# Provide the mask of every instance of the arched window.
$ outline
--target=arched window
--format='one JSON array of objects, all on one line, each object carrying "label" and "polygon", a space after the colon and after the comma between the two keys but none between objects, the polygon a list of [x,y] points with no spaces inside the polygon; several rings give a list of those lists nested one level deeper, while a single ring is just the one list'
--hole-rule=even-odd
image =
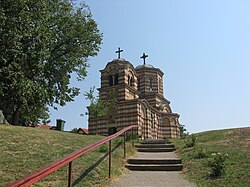
[{"label": "arched window", "polygon": [[118,74],[115,74],[115,83],[113,84],[118,85]]},{"label": "arched window", "polygon": [[153,87],[152,83],[153,85],[152,80],[153,79],[150,79],[149,82],[149,91],[152,91]]},{"label": "arched window", "polygon": [[109,75],[109,86],[118,85],[118,74],[114,74],[116,75]]},{"label": "arched window", "polygon": [[109,86],[113,86],[113,76],[111,75],[109,75]]},{"label": "arched window", "polygon": [[133,87],[134,82],[133,77],[130,77],[129,85]]},{"label": "arched window", "polygon": [[138,78],[138,90],[140,93],[141,89],[140,78]]},{"label": "arched window", "polygon": [[134,85],[134,80],[132,75],[128,75],[128,85],[133,87]]},{"label": "arched window", "polygon": [[155,113],[151,113],[151,119],[152,119],[151,123],[151,127],[154,128],[155,128]]}]

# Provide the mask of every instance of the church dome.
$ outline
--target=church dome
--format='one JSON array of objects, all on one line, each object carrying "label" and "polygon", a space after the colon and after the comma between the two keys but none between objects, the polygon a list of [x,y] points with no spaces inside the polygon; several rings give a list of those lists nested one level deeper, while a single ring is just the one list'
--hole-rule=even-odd
[{"label": "church dome", "polygon": [[123,58],[119,58],[117,59],[113,59],[112,62],[117,61],[127,61]]},{"label": "church dome", "polygon": [[143,64],[145,65],[140,65],[135,68],[135,69],[139,69],[150,68],[154,68],[152,65],[148,64]]}]

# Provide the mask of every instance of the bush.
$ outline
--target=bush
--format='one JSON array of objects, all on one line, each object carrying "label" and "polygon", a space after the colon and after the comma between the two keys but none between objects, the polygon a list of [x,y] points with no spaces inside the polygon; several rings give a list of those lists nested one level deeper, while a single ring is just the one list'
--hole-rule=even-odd
[{"label": "bush", "polygon": [[126,141],[128,141],[134,139],[134,140],[138,139],[138,135],[134,132],[132,135],[132,132],[128,132],[127,134],[126,132]]},{"label": "bush", "polygon": [[218,152],[219,153],[212,153],[212,157],[208,159],[208,165],[211,169],[212,171],[213,172],[209,174],[214,177],[218,177],[222,175],[224,173],[225,161],[228,156],[227,154],[222,154]]},{"label": "bush", "polygon": [[196,139],[197,139],[195,135],[191,135],[187,136],[185,143],[185,147],[184,145],[185,148],[193,147],[195,145],[196,141]]},{"label": "bush", "polygon": [[194,149],[194,153],[193,158],[199,159],[204,158],[208,157],[207,156],[207,155],[203,148],[199,146],[200,147],[195,147]]}]

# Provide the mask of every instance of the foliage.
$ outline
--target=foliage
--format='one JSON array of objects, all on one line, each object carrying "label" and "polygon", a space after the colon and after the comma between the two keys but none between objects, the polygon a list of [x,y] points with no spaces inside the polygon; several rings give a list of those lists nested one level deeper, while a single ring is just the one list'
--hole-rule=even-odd
[{"label": "foliage", "polygon": [[71,74],[75,72],[78,76],[78,80],[83,80],[86,75],[87,60],[89,56],[95,56],[99,50],[102,37],[92,16],[88,7],[84,3],[81,7],[75,6],[71,0],[49,0],[45,1],[41,0],[32,1],[28,0],[1,0],[0,7],[0,44],[1,48],[0,53],[0,108],[4,109],[4,113],[8,120],[14,124],[18,124],[20,115],[26,118],[34,118],[28,114],[34,113],[39,116],[42,108],[47,105],[56,106],[53,104],[59,104],[63,106],[67,102],[72,101],[75,96],[79,94],[79,88],[69,86]]},{"label": "foliage", "polygon": [[73,133],[77,133],[78,129],[79,128],[73,128],[73,130],[72,128],[70,132]]},{"label": "foliage", "polygon": [[188,134],[187,129],[186,131],[185,125],[180,124],[180,137],[186,137]]},{"label": "foliage", "polygon": [[210,158],[208,160],[208,166],[211,168],[212,172],[211,171],[211,176],[216,177],[217,177],[221,176],[224,172],[225,165],[225,161],[228,156],[228,154],[223,154],[219,152],[217,153],[212,153]]},{"label": "foliage", "polygon": [[177,152],[181,157],[184,167],[183,173],[187,175],[190,180],[195,182],[199,186],[225,186],[229,187],[238,186],[249,186],[250,182],[250,173],[248,172],[250,169],[250,143],[249,139],[250,133],[250,128],[241,128],[237,129],[231,129],[203,132],[195,135],[199,137],[197,139],[195,145],[192,147],[186,147],[186,139],[178,138],[180,139],[173,139],[171,140],[177,148]]},{"label": "foliage", "polygon": [[88,111],[90,116],[99,117],[105,116],[109,113],[111,106],[115,105],[115,104],[117,101],[116,97],[114,95],[114,91],[109,92],[107,98],[105,100],[98,97],[95,97],[94,94],[95,87],[91,87],[89,91],[90,92],[85,92],[85,98],[90,101],[90,106],[88,106]]},{"label": "foliage", "polygon": [[138,139],[138,135],[134,132],[132,135],[132,132],[127,132],[126,135],[126,140],[128,141],[133,139],[136,140]]},{"label": "foliage", "polygon": [[30,107],[24,109],[22,112],[22,115],[19,120],[23,122],[22,125],[27,126],[26,124],[29,123],[33,123],[31,124],[36,125],[40,123],[44,124],[48,124],[52,121],[50,119],[49,108],[46,106],[42,106],[44,107],[37,108],[37,109],[33,111],[31,106],[31,108],[28,108]]},{"label": "foliage", "polygon": [[194,149],[194,153],[193,158],[198,159],[206,158],[207,157],[207,153],[205,151],[203,147],[199,146],[195,146]]},{"label": "foliage", "polygon": [[186,148],[191,147],[193,147],[195,145],[196,139],[197,139],[195,135],[190,135],[186,137],[185,142],[185,146]]}]

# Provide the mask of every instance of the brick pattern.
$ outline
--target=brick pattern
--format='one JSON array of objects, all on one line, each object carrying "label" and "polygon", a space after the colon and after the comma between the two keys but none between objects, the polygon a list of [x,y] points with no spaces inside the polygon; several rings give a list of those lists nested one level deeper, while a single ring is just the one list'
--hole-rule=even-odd
[{"label": "brick pattern", "polygon": [[[109,115],[102,117],[89,116],[89,134],[95,134],[108,135],[110,129],[114,128],[118,131],[130,125],[138,125],[138,135],[144,138],[158,139],[179,137],[179,125],[178,120],[179,114],[173,114],[169,105],[170,102],[165,99],[163,95],[163,72],[157,68],[145,68],[135,69],[131,63],[123,59],[116,59],[106,65],[105,69],[100,71],[101,73],[101,88],[98,89],[99,91],[100,98],[106,99],[111,91],[114,93],[118,100],[117,104],[110,109]],[[164,104],[165,108],[161,108],[162,104]]]}]

